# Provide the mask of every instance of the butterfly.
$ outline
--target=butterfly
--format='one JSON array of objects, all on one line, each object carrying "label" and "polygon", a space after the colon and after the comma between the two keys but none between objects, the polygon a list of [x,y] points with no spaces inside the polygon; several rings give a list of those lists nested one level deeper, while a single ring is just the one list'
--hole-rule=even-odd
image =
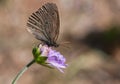
[{"label": "butterfly", "polygon": [[51,3],[47,3],[45,4],[35,12],[31,14],[29,18],[28,19],[27,26],[29,27],[27,28],[29,32],[31,32],[36,38],[37,39],[39,40],[44,44],[48,45],[50,47],[54,47],[52,46],[57,47],[60,45],[56,43],[57,39],[58,39],[59,31],[60,22],[59,17],[58,9],[56,5],[57,4]]}]

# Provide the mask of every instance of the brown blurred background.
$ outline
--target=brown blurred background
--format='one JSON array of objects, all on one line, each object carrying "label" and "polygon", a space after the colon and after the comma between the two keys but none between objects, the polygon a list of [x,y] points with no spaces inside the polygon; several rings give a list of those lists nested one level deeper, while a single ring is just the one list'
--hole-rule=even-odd
[{"label": "brown blurred background", "polygon": [[32,53],[31,53],[33,46],[39,43],[32,34],[31,34],[26,30],[27,26],[26,25],[28,17],[39,8],[43,4],[47,2],[53,2],[57,4],[59,10],[60,18],[60,34],[59,38],[58,43],[70,42],[69,44],[65,44],[56,49],[59,50],[67,59],[68,68],[66,69],[64,74],[62,74],[58,71],[56,69],[52,70],[37,64],[32,65],[24,75],[19,79],[17,84],[120,84],[120,0],[0,0],[0,84],[11,84],[11,82],[16,75],[22,68],[24,66],[33,59]]}]

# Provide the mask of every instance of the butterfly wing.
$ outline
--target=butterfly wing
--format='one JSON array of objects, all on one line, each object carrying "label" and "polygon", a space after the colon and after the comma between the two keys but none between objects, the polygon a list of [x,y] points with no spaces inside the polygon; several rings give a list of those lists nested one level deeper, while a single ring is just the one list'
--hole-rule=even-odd
[{"label": "butterfly wing", "polygon": [[56,5],[53,3],[47,3],[44,5],[29,17],[28,21],[27,26],[29,26],[28,31],[29,31],[34,34],[37,39],[40,40],[45,43],[50,45],[51,44],[55,43],[58,37],[59,33],[59,23],[60,25],[59,18],[58,9]]}]

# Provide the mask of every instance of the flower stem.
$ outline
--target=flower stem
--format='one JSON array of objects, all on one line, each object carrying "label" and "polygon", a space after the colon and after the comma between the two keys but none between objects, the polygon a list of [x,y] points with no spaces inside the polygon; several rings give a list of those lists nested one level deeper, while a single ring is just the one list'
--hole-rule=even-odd
[{"label": "flower stem", "polygon": [[16,76],[12,82],[12,84],[16,84],[17,81],[23,74],[34,62],[35,64],[35,60],[33,60],[27,64]]}]

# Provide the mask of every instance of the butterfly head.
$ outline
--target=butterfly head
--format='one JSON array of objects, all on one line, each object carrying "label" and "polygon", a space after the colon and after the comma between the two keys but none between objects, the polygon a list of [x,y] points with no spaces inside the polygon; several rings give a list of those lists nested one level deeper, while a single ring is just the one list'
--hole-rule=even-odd
[{"label": "butterfly head", "polygon": [[51,43],[47,43],[48,47],[49,46],[60,47],[58,46],[60,45],[55,42]]},{"label": "butterfly head", "polygon": [[54,44],[55,47],[59,47],[59,44],[55,43],[57,44]]}]

